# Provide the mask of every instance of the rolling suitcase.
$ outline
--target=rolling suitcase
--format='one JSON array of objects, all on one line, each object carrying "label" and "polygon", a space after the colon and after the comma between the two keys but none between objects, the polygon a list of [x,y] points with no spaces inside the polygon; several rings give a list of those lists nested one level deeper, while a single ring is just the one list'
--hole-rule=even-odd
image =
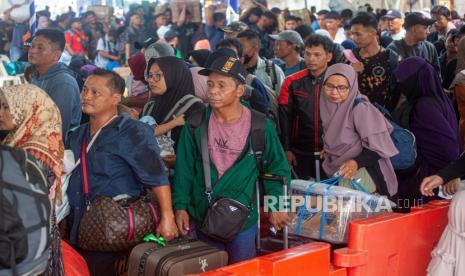
[{"label": "rolling suitcase", "polygon": [[181,241],[162,247],[152,242],[140,244],[133,249],[129,258],[129,267],[128,276],[174,276],[190,274],[197,274],[223,267],[228,264],[228,256],[226,251],[219,250],[200,241]]},{"label": "rolling suitcase", "polygon": [[[265,237],[262,237],[262,233],[266,232],[267,228],[265,231],[261,231],[261,226],[270,227],[269,223],[264,223],[260,218],[264,215],[259,212],[257,238],[257,255],[259,256],[264,255],[286,249],[302,245],[308,243],[313,242],[313,240],[308,238],[294,235],[289,235],[288,230],[288,226],[284,226],[282,233],[274,233],[273,235],[269,235]],[[288,196],[288,192],[285,177],[266,175],[261,175],[260,180],[276,181],[281,183],[283,192],[283,195]],[[261,196],[257,196],[257,201],[260,203]],[[257,189],[259,189],[261,185],[257,184]],[[274,229],[270,229],[269,232],[273,232]]]}]

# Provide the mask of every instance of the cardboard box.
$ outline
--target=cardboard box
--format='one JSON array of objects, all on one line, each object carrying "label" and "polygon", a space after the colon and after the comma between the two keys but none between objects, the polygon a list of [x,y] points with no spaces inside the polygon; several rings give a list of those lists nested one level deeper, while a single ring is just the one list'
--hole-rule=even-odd
[{"label": "cardboard box", "polygon": [[186,8],[189,12],[191,15],[191,21],[194,22],[201,22],[201,9],[200,1],[198,0],[174,0],[171,2],[172,18],[173,22],[177,22],[183,7],[186,6]]},{"label": "cardboard box", "polygon": [[88,6],[87,10],[95,12],[97,18],[100,22],[105,23],[109,23],[114,12],[114,10],[112,6],[110,6],[98,5]]},{"label": "cardboard box", "polygon": [[[313,239],[322,240],[337,244],[346,243],[348,238],[349,222],[355,219],[365,218],[388,211],[394,204],[385,198],[339,186],[327,187],[330,185],[300,180],[293,180],[291,183],[291,197],[300,197],[302,200],[291,214],[291,224],[289,228],[289,233],[306,237]],[[306,198],[305,206],[303,199]],[[326,205],[326,209],[322,206]]]}]

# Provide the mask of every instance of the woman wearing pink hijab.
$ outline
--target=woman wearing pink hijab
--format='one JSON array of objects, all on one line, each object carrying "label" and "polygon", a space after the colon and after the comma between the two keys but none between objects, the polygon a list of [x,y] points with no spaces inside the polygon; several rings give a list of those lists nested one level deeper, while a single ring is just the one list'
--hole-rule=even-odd
[{"label": "woman wearing pink hijab", "polygon": [[331,66],[327,69],[324,79],[324,86],[323,93],[320,99],[320,115],[324,131],[324,156],[323,169],[328,176],[338,173],[347,179],[361,178],[361,183],[368,192],[374,192],[391,197],[397,194],[398,184],[392,165],[389,158],[399,153],[389,136],[393,129],[391,125],[379,111],[369,102],[368,98],[359,92],[357,74],[351,66],[339,63]]}]

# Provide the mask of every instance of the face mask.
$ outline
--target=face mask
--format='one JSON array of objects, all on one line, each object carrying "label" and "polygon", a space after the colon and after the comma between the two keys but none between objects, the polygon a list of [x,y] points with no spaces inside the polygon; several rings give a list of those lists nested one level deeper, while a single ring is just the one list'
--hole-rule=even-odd
[{"label": "face mask", "polygon": [[247,64],[251,61],[252,57],[248,56],[249,55],[244,55],[244,64]]}]

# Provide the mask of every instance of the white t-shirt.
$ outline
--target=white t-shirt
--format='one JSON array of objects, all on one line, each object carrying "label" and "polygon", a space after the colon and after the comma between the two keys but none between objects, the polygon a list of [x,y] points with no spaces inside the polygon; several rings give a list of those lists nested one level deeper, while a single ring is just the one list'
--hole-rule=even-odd
[{"label": "white t-shirt", "polygon": [[396,34],[391,34],[391,38],[394,40],[400,40],[404,38],[406,34],[406,31],[403,27],[400,32]]},{"label": "white t-shirt", "polygon": [[[104,51],[108,53],[112,53],[111,52],[115,53],[116,51],[116,47],[114,43],[109,41],[107,36],[106,35],[104,40],[104,38],[100,38],[97,43],[97,49],[96,47],[97,52],[100,51]],[[96,58],[95,57],[95,62],[96,66],[105,69],[107,64],[110,60],[98,54]]]},{"label": "white t-shirt", "polygon": [[334,39],[334,42],[340,44],[344,41],[348,39],[346,37],[345,34],[344,30],[343,28],[339,28]]}]

